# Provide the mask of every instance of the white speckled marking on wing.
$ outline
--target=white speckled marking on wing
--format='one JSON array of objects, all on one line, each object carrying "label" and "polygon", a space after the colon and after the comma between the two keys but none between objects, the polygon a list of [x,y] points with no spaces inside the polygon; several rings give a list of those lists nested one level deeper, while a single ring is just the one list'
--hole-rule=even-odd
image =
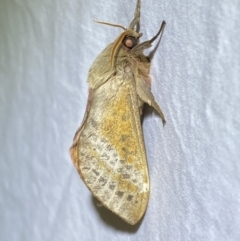
[{"label": "white speckled marking on wing", "polygon": [[140,118],[138,110],[138,100],[136,94],[133,90],[134,86],[130,80],[122,82],[115,77],[114,85],[109,81],[95,91],[90,112],[80,135],[79,143],[79,168],[85,183],[102,204],[114,211],[124,219],[136,219],[144,213],[148,202],[149,188],[148,172],[144,146],[142,136]]}]

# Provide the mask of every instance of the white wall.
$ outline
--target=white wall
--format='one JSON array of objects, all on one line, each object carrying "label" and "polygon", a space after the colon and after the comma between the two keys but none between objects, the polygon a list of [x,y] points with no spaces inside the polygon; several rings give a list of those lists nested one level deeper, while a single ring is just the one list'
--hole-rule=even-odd
[{"label": "white wall", "polygon": [[163,129],[160,118],[148,107],[143,125],[147,152],[151,184],[151,193],[149,205],[143,221],[135,227],[130,227],[105,209],[99,209],[71,163],[68,150],[75,132],[83,117],[87,98],[87,75],[89,67],[96,56],[106,45],[114,40],[121,30],[96,24],[91,20],[98,19],[127,25],[132,19],[136,1],[78,0],[61,0],[56,1],[40,0],[0,0],[0,203],[0,241],[39,241],[136,240],[140,241],[213,240],[232,241],[239,240],[240,234],[240,73],[240,4],[239,0],[205,1],[178,1],[142,0],[141,30],[144,34],[143,39],[149,39],[156,33],[163,19],[167,22],[163,37],[152,62],[151,74],[153,78],[152,90],[166,117],[167,123]]}]

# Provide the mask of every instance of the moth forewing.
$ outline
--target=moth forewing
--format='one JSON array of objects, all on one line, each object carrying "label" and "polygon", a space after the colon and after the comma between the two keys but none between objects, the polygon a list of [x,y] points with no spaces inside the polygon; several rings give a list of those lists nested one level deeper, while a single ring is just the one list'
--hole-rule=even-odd
[{"label": "moth forewing", "polygon": [[[92,65],[89,72],[88,80],[90,87],[88,103],[84,119],[80,127],[75,135],[73,144],[70,151],[74,164],[81,177],[94,196],[106,207],[130,224],[136,224],[141,218],[145,212],[147,207],[149,196],[149,181],[146,155],[142,132],[140,117],[142,111],[143,103],[147,103],[155,108],[160,115],[163,121],[165,121],[162,111],[155,100],[150,88],[150,79],[149,74],[150,63],[147,57],[142,54],[143,50],[151,46],[151,44],[162,31],[162,27],[159,31],[151,40],[138,44],[139,39],[142,35],[134,28],[139,24],[140,8],[140,1],[137,1],[137,5],[135,13],[135,17],[127,29],[117,38],[115,42],[107,46],[103,51],[96,59]],[[120,25],[113,24],[111,25],[119,27]]]}]

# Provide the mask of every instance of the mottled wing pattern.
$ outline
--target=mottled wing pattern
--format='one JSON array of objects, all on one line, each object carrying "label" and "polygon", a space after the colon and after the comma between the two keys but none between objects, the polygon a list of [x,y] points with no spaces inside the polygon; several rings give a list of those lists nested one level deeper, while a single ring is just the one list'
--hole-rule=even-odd
[{"label": "mottled wing pattern", "polygon": [[147,164],[141,126],[138,102],[139,101],[136,93],[135,80],[131,77],[115,76],[103,85],[93,91],[91,99],[91,107],[81,128],[78,137],[77,143],[78,159],[74,162],[82,178],[95,197],[105,206],[131,224],[135,224],[141,218],[145,211],[148,203],[149,195],[149,181]]}]

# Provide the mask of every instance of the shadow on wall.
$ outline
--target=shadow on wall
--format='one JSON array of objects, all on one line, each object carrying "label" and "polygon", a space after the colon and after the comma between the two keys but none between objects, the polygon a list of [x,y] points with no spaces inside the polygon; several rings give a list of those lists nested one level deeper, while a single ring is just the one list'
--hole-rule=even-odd
[{"label": "shadow on wall", "polygon": [[131,233],[136,233],[141,224],[144,217],[135,225],[131,225],[127,223],[124,221],[119,217],[103,206],[99,206],[99,203],[97,199],[93,196],[92,197],[92,201],[93,205],[99,214],[101,218],[107,225],[111,226],[116,229],[119,230]]}]

